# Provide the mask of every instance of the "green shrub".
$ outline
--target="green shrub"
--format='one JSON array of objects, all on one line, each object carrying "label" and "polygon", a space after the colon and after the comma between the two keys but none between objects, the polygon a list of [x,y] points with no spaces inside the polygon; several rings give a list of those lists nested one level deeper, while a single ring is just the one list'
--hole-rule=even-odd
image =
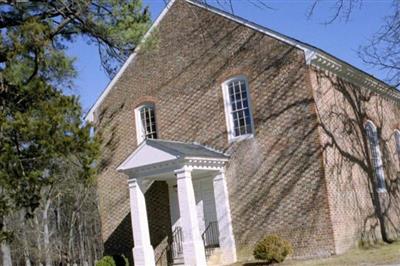
[{"label": "green shrub", "polygon": [[271,235],[266,237],[262,240],[257,243],[253,251],[253,254],[255,258],[260,260],[264,260],[268,263],[278,263],[283,262],[287,255],[291,254],[293,252],[292,245],[287,241],[275,235]]},{"label": "green shrub", "polygon": [[129,263],[126,257],[122,255],[115,255],[113,256],[105,256],[100,260],[96,263],[96,266],[129,266]]},{"label": "green shrub", "polygon": [[113,257],[110,256],[106,256],[104,257],[96,263],[96,266],[116,266],[115,262],[113,258]]}]

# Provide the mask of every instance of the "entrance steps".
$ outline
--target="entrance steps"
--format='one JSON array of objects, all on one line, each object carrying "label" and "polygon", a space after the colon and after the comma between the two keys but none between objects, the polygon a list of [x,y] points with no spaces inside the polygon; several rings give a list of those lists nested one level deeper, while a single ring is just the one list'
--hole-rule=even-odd
[{"label": "entrance steps", "polygon": [[173,261],[172,266],[183,266],[184,264],[184,258],[182,257],[177,257],[179,258],[175,258]]},{"label": "entrance steps", "polygon": [[222,256],[220,248],[216,247],[218,248],[214,248],[207,250],[207,266],[221,266],[222,264],[221,262]]},{"label": "entrance steps", "polygon": [[[207,266],[221,266],[221,253],[220,248],[215,248],[207,250]],[[184,266],[184,258],[182,257],[177,257],[179,258],[175,258],[172,264],[172,266]]]}]

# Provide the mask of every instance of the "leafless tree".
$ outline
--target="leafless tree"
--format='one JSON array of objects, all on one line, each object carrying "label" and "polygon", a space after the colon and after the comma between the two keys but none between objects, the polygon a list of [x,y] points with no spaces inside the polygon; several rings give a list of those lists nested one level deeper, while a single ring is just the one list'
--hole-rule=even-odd
[{"label": "leafless tree", "polygon": [[[358,51],[358,54],[365,63],[386,73],[385,80],[391,85],[400,89],[400,6],[400,2],[397,0],[392,0],[391,14],[383,14],[384,18],[383,23],[378,30],[369,40],[366,44],[361,45]],[[327,25],[340,20],[348,22],[354,12],[358,9],[364,8],[368,4],[363,0],[334,0],[331,7],[332,12],[331,16],[326,19],[323,23]],[[314,0],[309,9],[308,14],[309,18],[318,12],[318,8],[322,1],[320,0]]]},{"label": "leafless tree", "polygon": [[400,1],[393,1],[392,14],[385,17],[384,23],[378,32],[372,37],[368,43],[360,48],[359,54],[365,63],[376,67],[387,72],[386,80],[392,85],[400,89]]},{"label": "leafless tree", "polygon": [[92,265],[102,256],[102,242],[100,236],[99,216],[97,206],[97,195],[95,185],[93,182],[82,181],[79,175],[79,167],[74,168],[70,166],[64,168],[64,175],[58,178],[58,182],[41,190],[42,198],[39,207],[34,214],[33,218],[27,221],[23,212],[19,213],[19,217],[9,217],[14,222],[10,225],[15,233],[13,237],[13,241],[9,244],[4,242],[2,246],[3,258],[3,265],[23,265],[27,266],[34,265],[47,265],[45,266],[74,264],[83,265]]}]

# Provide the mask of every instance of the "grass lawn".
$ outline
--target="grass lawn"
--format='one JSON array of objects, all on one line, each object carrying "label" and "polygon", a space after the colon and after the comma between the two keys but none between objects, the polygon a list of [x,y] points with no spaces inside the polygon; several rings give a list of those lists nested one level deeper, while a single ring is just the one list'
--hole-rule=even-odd
[{"label": "grass lawn", "polygon": [[[400,265],[400,241],[390,245],[385,245],[383,244],[373,248],[365,249],[355,249],[348,252],[342,255],[334,256],[328,258],[307,260],[290,260],[278,265],[287,266],[296,266],[303,265],[308,266],[321,265],[325,266],[338,265],[350,265],[348,266],[359,265],[365,266],[374,265]],[[259,262],[254,261],[250,262],[243,262],[234,264],[231,266],[247,266],[266,265]]]}]

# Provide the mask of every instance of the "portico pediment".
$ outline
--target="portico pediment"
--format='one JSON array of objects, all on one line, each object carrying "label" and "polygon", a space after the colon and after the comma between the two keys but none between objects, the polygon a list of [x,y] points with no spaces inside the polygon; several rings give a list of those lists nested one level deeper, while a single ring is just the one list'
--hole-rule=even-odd
[{"label": "portico pediment", "polygon": [[160,163],[168,161],[173,160],[179,159],[179,155],[174,154],[170,152],[167,152],[158,148],[154,147],[147,142],[149,141],[145,141],[118,167],[118,170],[121,171],[128,169],[136,168],[148,165]]},{"label": "portico pediment", "polygon": [[187,143],[172,141],[148,139],[143,142],[117,169],[118,171],[126,174],[131,177],[145,177],[168,174],[181,167],[185,166],[193,169],[206,170],[220,169],[228,159],[228,155],[221,152],[196,143]]}]

